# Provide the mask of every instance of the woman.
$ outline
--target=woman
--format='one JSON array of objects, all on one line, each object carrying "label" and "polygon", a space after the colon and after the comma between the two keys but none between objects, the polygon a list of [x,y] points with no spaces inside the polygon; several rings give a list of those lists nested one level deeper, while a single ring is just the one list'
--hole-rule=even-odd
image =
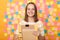
[{"label": "woman", "polygon": [[[38,36],[38,40],[45,40],[44,34],[44,30],[43,23],[42,22],[38,20],[37,15],[37,9],[36,5],[32,2],[29,2],[26,7],[25,12],[25,16],[24,20],[21,21],[20,24],[28,23],[32,24],[33,23],[38,23],[38,31],[34,31],[33,34],[34,36]],[[15,31],[15,33],[16,33],[16,32]],[[15,35],[15,37],[16,37],[16,36]]]}]

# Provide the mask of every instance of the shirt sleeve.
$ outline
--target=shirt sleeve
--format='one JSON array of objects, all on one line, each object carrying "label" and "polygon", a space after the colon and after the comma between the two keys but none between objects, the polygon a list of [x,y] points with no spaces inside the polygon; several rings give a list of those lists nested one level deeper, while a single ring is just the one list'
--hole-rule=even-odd
[{"label": "shirt sleeve", "polygon": [[17,27],[17,28],[14,32],[14,34],[17,34],[18,36],[19,32],[19,23]]},{"label": "shirt sleeve", "polygon": [[24,20],[21,20],[17,27],[17,28],[14,32],[14,34],[20,34],[18,33],[22,31],[20,31],[21,29],[21,25],[25,25],[25,24]]},{"label": "shirt sleeve", "polygon": [[39,34],[41,34],[41,36],[44,36],[44,27],[42,22],[39,22],[38,27]]}]

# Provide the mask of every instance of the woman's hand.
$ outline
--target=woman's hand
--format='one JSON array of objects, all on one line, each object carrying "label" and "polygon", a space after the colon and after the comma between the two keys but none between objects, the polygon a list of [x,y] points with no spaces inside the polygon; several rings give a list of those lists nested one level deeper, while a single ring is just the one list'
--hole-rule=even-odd
[{"label": "woman's hand", "polygon": [[14,34],[13,40],[18,40],[18,35],[16,34]]},{"label": "woman's hand", "polygon": [[39,36],[39,32],[37,31],[33,31],[33,35],[35,36]]},{"label": "woman's hand", "polygon": [[41,36],[41,33],[38,37],[38,40],[45,40],[45,36]]}]

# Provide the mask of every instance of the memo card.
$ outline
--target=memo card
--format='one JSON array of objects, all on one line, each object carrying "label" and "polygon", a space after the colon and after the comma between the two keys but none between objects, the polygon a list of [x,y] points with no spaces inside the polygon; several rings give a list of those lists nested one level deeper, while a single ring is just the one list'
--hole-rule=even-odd
[{"label": "memo card", "polygon": [[30,27],[26,27],[26,25],[25,25],[21,25],[22,30],[22,34],[23,40],[36,40],[36,38],[33,34],[33,31],[36,31],[34,29],[34,25],[27,25],[28,26]]}]

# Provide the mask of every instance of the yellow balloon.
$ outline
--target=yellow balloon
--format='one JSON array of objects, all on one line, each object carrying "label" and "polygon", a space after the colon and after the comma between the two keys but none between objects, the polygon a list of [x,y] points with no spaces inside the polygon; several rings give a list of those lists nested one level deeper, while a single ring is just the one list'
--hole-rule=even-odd
[{"label": "yellow balloon", "polygon": [[6,29],[9,31],[12,29],[8,28]]},{"label": "yellow balloon", "polygon": [[43,17],[43,14],[40,14],[37,16],[42,17]]},{"label": "yellow balloon", "polygon": [[11,15],[8,15],[8,18],[11,18]]},{"label": "yellow balloon", "polygon": [[52,17],[52,21],[55,21],[55,18]]},{"label": "yellow balloon", "polygon": [[27,3],[31,2],[31,0],[28,0]]},{"label": "yellow balloon", "polygon": [[53,32],[56,34],[57,34],[57,31]]},{"label": "yellow balloon", "polygon": [[2,21],[7,22],[7,20],[5,19]]},{"label": "yellow balloon", "polygon": [[8,6],[7,11],[10,11],[10,8]]},{"label": "yellow balloon", "polygon": [[10,34],[10,37],[13,37],[13,34]]},{"label": "yellow balloon", "polygon": [[55,29],[55,27],[51,27],[51,30],[54,31]]},{"label": "yellow balloon", "polygon": [[53,13],[50,9],[50,15],[54,14]]},{"label": "yellow balloon", "polygon": [[30,1],[36,3],[36,0],[35,0]]},{"label": "yellow balloon", "polygon": [[54,8],[54,12],[58,11],[57,10],[57,8]]},{"label": "yellow balloon", "polygon": [[47,25],[50,26],[51,24],[50,25],[49,21]]},{"label": "yellow balloon", "polygon": [[47,5],[50,5],[49,2],[46,2]]},{"label": "yellow balloon", "polygon": [[51,6],[54,2],[52,1],[50,2]]},{"label": "yellow balloon", "polygon": [[7,10],[7,14],[10,14],[9,10],[8,12]]},{"label": "yellow balloon", "polygon": [[18,20],[16,20],[15,23],[18,24]]},{"label": "yellow balloon", "polygon": [[19,2],[19,5],[22,5],[23,3],[24,2]]},{"label": "yellow balloon", "polygon": [[16,16],[18,15],[14,14],[14,18],[18,17]]},{"label": "yellow balloon", "polygon": [[18,5],[16,5],[15,8],[15,10],[18,9]]},{"label": "yellow balloon", "polygon": [[21,11],[19,11],[19,14],[21,14]]},{"label": "yellow balloon", "polygon": [[14,29],[14,25],[12,25],[12,29]]},{"label": "yellow balloon", "polygon": [[6,33],[4,33],[5,38],[8,34]]},{"label": "yellow balloon", "polygon": [[20,15],[18,15],[17,18],[20,18]]},{"label": "yellow balloon", "polygon": [[40,3],[43,3],[43,0],[40,0]]},{"label": "yellow balloon", "polygon": [[56,5],[58,6],[59,9],[60,7],[60,5]]}]

